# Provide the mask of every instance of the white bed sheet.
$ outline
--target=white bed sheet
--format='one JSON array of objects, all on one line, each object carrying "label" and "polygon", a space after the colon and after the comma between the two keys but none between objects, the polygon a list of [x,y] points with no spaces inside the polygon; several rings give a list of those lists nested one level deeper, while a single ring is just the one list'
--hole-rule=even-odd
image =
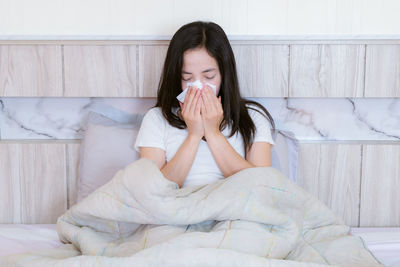
[{"label": "white bed sheet", "polygon": [[[62,244],[59,240],[56,228],[56,224],[0,224],[0,256],[2,256],[34,250],[42,249],[55,248]],[[400,227],[361,227],[359,228],[355,227],[351,229],[351,234],[359,236],[364,240],[366,246],[381,263],[388,267],[400,267]]]},{"label": "white bed sheet", "polygon": [[62,244],[58,236],[56,228],[56,224],[0,224],[0,256],[3,256],[13,254],[20,253],[32,250],[46,249],[51,248],[56,248]]},{"label": "white bed sheet", "polygon": [[400,267],[400,227],[362,227],[358,228],[352,228],[350,232],[354,235],[360,236],[364,241],[368,248],[379,261],[383,264],[388,267]]}]

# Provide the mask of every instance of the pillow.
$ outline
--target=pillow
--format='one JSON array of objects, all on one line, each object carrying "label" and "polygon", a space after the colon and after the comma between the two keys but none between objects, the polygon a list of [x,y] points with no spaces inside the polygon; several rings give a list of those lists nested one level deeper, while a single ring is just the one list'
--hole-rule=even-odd
[{"label": "pillow", "polygon": [[299,143],[295,136],[291,131],[276,130],[272,132],[272,137],[275,143],[271,149],[271,162],[273,167],[279,170],[293,181],[297,183],[297,169],[298,161]]},{"label": "pillow", "polygon": [[125,115],[123,124],[90,110],[87,117],[85,133],[81,142],[80,153],[80,159],[78,171],[77,192],[77,200],[78,202],[94,191],[96,189],[109,181],[113,177],[116,172],[135,160],[139,159],[140,155],[132,148],[130,143],[135,140],[144,114],[136,114],[130,115],[129,120]]},{"label": "pillow", "polygon": [[[144,114],[125,114],[122,116],[108,116],[108,114],[102,115],[96,112],[90,111],[87,118],[85,133],[81,142],[80,153],[80,159],[78,173],[78,185],[77,200],[78,202],[109,181],[115,174],[119,170],[138,159],[141,155],[134,149],[134,145]],[[275,143],[272,147],[271,152],[271,156],[272,166],[280,171],[296,183],[297,166],[298,160],[298,143],[292,132],[277,130],[272,132],[272,136]]]}]

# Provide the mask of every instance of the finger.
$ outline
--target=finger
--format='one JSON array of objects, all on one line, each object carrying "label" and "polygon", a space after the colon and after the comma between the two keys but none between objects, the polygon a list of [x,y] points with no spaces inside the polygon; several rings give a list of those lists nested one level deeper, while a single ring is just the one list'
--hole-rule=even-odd
[{"label": "finger", "polygon": [[209,112],[213,112],[213,111],[215,108],[214,100],[212,96],[208,90],[206,90],[205,95],[205,99],[208,113]]},{"label": "finger", "polygon": [[220,104],[217,97],[213,92],[211,88],[209,86],[208,94],[211,100],[211,102],[215,110],[218,110],[220,106]]},{"label": "finger", "polygon": [[196,89],[193,91],[197,91],[194,94],[194,98],[192,102],[192,104],[190,108],[190,113],[195,115],[195,113],[194,113],[196,110],[197,103],[199,98],[200,90]]},{"label": "finger", "polygon": [[197,96],[196,109],[195,111],[196,115],[198,114],[202,115],[201,114],[202,98],[198,96],[200,96],[200,94]]},{"label": "finger", "polygon": [[204,92],[203,92],[201,96],[202,100],[204,114],[207,114],[208,112],[208,102]]},{"label": "finger", "polygon": [[221,96],[218,97],[217,107],[217,111],[221,111],[223,114],[223,109],[221,101]]},{"label": "finger", "polygon": [[188,90],[187,96],[188,98],[187,102],[186,101],[185,99],[186,106],[190,111],[190,108],[192,104],[194,97],[195,91],[191,86]]},{"label": "finger", "polygon": [[187,102],[189,98],[189,91],[190,87],[189,87],[184,99],[184,103],[189,103]]},{"label": "finger", "polygon": [[204,87],[204,89],[212,88],[210,86],[206,84]]},{"label": "finger", "polygon": [[201,114],[203,119],[205,117],[202,115],[206,115],[206,111],[205,104],[203,98],[204,97],[201,97],[202,101],[201,102]]},{"label": "finger", "polygon": [[204,102],[202,98],[202,96],[200,96],[200,115],[203,115],[204,111]]},{"label": "finger", "polygon": [[209,86],[208,85],[206,86],[208,91],[210,94],[214,94],[214,93],[213,89]]}]

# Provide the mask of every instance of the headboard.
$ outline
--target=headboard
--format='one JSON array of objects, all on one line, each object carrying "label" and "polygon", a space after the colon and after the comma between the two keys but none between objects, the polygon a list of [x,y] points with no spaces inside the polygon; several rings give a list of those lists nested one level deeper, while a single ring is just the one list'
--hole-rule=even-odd
[{"label": "headboard", "polygon": [[[400,179],[400,39],[367,40],[354,38],[344,39],[298,39],[294,38],[243,40],[230,40],[235,56],[242,96],[259,100],[267,106],[280,128],[294,131],[301,142],[298,172],[298,183],[329,206],[351,226],[400,226],[400,195],[397,191]],[[122,99],[133,102],[155,97],[160,76],[169,41],[163,40],[2,40],[0,47],[0,223],[55,223],[57,218],[75,203],[80,144],[82,133],[79,123],[82,109],[94,100],[117,102]],[[52,122],[52,127],[40,123],[40,117]]]}]

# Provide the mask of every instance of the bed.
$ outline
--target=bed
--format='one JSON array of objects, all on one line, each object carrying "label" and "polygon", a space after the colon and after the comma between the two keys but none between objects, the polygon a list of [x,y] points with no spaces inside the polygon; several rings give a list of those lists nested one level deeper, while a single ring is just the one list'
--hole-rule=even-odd
[{"label": "bed", "polygon": [[[0,256],[10,255],[16,253],[21,253],[36,249],[43,249],[56,248],[62,244],[58,237],[56,228],[56,224],[0,224]],[[351,231],[353,235],[359,236],[364,240],[367,247],[373,252],[374,256],[386,266],[391,267],[400,266],[400,227],[352,227]]]},{"label": "bed", "polygon": [[[132,137],[138,129],[122,127],[121,121],[117,122],[101,117],[97,114],[92,113],[88,120],[93,124],[88,126],[84,132],[85,136],[82,140],[81,146],[69,143],[65,147],[58,146],[54,149],[55,155],[49,153],[45,144],[38,144],[29,148],[27,144],[8,144],[4,145],[6,151],[11,151],[7,153],[0,154],[0,159],[8,159],[8,155],[15,155],[14,151],[14,147],[28,147],[27,149],[40,153],[44,156],[48,154],[50,155],[49,158],[65,157],[65,169],[61,168],[54,168],[58,171],[46,173],[43,177],[52,177],[59,176],[61,177],[60,173],[71,175],[71,177],[66,177],[62,176],[66,180],[58,184],[67,184],[67,188],[60,187],[59,191],[61,200],[61,194],[68,194],[62,196],[63,201],[61,205],[52,207],[45,211],[50,214],[43,219],[42,214],[38,213],[31,220],[37,220],[20,223],[9,224],[12,220],[9,218],[13,215],[18,219],[19,210],[14,207],[16,216],[10,211],[11,215],[7,217],[7,224],[0,224],[0,256],[10,255],[35,250],[42,250],[56,248],[62,245],[56,230],[57,224],[33,224],[38,221],[39,216],[42,223],[53,222],[60,214],[53,211],[60,211],[65,212],[66,208],[70,208],[74,203],[76,196],[78,202],[93,191],[95,186],[97,187],[111,177],[117,170],[136,159],[132,152],[131,148],[128,144],[132,143]],[[371,195],[362,191],[369,188],[375,188],[380,187],[386,187],[386,184],[373,184],[372,182],[370,187],[368,185],[361,189],[356,187],[362,185],[361,181],[355,179],[350,181],[349,186],[352,190],[349,195],[347,190],[342,190],[343,181],[341,176],[337,177],[322,167],[323,174],[335,177],[335,181],[331,181],[331,188],[327,191],[330,192],[339,188],[339,192],[346,192],[346,195],[360,196],[365,195],[365,203],[360,203],[349,197],[350,201],[347,200],[342,203],[341,199],[346,199],[340,194],[325,194],[337,202],[336,206],[345,207],[346,212],[341,212],[339,216],[347,215],[348,222],[359,222],[354,225],[393,225],[398,226],[396,208],[396,204],[389,203],[389,205],[384,205],[380,201],[378,206],[394,210],[394,215],[391,216],[391,220],[377,223],[373,220],[364,222],[356,216],[352,216],[352,214],[360,214],[360,211],[353,207],[373,206],[367,201],[379,200],[384,199],[378,195],[371,197]],[[364,240],[366,248],[370,249],[374,256],[386,266],[400,266],[400,227],[352,227],[352,234],[360,237]],[[375,154],[375,151],[363,145],[355,145],[349,146],[345,144],[324,144],[316,143],[314,144],[303,144],[303,147],[307,147],[304,151],[312,151],[308,154],[316,154],[313,150],[309,150],[307,146],[319,148],[323,146],[336,147],[340,148],[344,147],[346,148],[337,155],[328,149],[326,155],[321,153],[323,159],[329,159],[328,155],[335,155],[331,157],[340,158],[343,153],[346,157],[348,153],[350,158],[354,158],[358,160],[350,161],[348,169],[362,169],[360,168],[353,168],[354,165],[366,167],[373,166],[376,170],[377,161],[373,159],[365,164],[363,161],[369,159],[364,154]],[[281,166],[280,170],[288,177],[296,183],[297,163],[293,163],[294,160],[297,160],[299,147],[298,144],[289,138],[285,140],[281,138],[281,142],[285,148],[280,151],[274,151],[272,152],[284,156],[285,159],[292,158],[289,160],[282,160],[282,157],[272,156],[274,166]],[[86,85],[82,86],[93,89],[83,89],[73,93],[74,88],[78,88],[76,85],[69,88],[64,88],[65,94],[60,94],[56,96],[91,97],[106,97],[110,96],[110,90],[104,90],[105,94],[99,94],[100,91],[96,85]],[[109,46],[79,46],[81,45],[71,46],[65,45],[66,54],[61,54],[67,58],[81,49],[86,53],[86,51],[95,51],[100,52],[98,56],[104,51],[109,51],[106,49],[120,49],[112,44]],[[287,62],[287,54],[291,51],[291,57],[295,57],[296,53],[301,54],[303,50],[306,56],[310,56],[305,48],[309,46],[306,45],[293,43],[289,42],[291,49],[289,51],[289,45],[285,44],[277,46],[283,53],[271,53],[274,54],[282,54],[282,62]],[[366,49],[365,41],[361,41],[360,45],[355,46],[352,44],[345,46],[338,45],[334,43],[326,45],[317,43],[317,45],[311,42],[312,51],[319,51],[320,47],[332,49],[334,51],[339,48],[344,47],[353,51],[353,48],[360,49]],[[105,112],[109,115],[116,116],[123,121],[139,123],[138,116],[132,116],[113,109],[101,107],[101,111]],[[113,95],[118,97],[135,96],[144,97],[141,101],[150,96],[155,97],[154,92],[149,92],[141,87],[155,88],[155,86],[148,84],[139,85],[136,93]],[[365,95],[372,96],[371,92],[366,89],[364,94],[343,93],[339,95],[331,95],[330,92],[335,90],[327,90],[328,94],[320,95],[320,91],[315,95],[310,96],[329,97],[335,96],[345,97],[352,96],[361,97]],[[110,143],[103,142],[104,138],[110,138],[117,141],[113,143],[113,148],[118,150],[120,158],[107,158],[107,156],[116,155],[112,153],[104,153],[105,149],[110,149]],[[307,157],[304,161],[311,162],[317,162],[319,167],[320,161],[322,166],[331,166],[333,163],[329,160],[324,161],[317,157]],[[384,211],[380,211],[376,214],[376,207],[368,209],[366,213],[368,218],[380,217]],[[248,94],[247,95],[256,97],[271,96],[271,94],[265,95],[262,91]],[[21,93],[12,96],[51,96],[50,92],[43,95],[36,94],[31,92],[29,95],[25,95]],[[384,147],[383,153],[385,155],[388,149],[392,149],[396,145],[384,146],[377,143],[377,147]],[[302,95],[296,92],[296,88],[291,88],[293,96],[304,97],[308,97],[311,95]],[[150,70],[155,68],[151,60],[143,60],[143,62],[151,62],[144,66]],[[91,155],[105,155],[101,159],[105,164],[99,164],[99,158],[94,159]],[[387,175],[389,180],[395,180],[397,176],[394,171]],[[44,180],[38,187],[42,185],[52,183],[56,184],[53,179]],[[14,182],[15,177],[10,174],[18,172],[8,172],[3,172],[10,177],[9,180]],[[137,43],[137,47],[149,49],[150,45]],[[75,81],[75,75],[66,75],[67,81]],[[357,175],[357,173],[350,172],[348,176],[352,178],[361,176],[361,174]],[[369,52],[380,47],[375,46],[368,44]],[[374,173],[363,170],[362,175],[370,174],[371,177],[374,177]],[[64,68],[68,70],[80,69],[79,68],[68,66],[68,63]],[[397,159],[395,152],[400,150],[393,149],[392,154],[392,158]],[[78,164],[82,164],[79,167],[79,173],[77,177],[73,176],[75,172],[78,168]],[[96,108],[95,101],[87,105],[92,108]],[[24,168],[29,168],[29,166],[19,166],[15,165],[15,169]],[[287,94],[276,93],[276,96],[287,97]],[[104,60],[106,67],[113,64]],[[293,65],[282,69],[291,69],[297,66]],[[143,66],[138,64],[137,69],[143,70]],[[268,50],[276,46],[267,46],[264,48]],[[100,165],[108,171],[100,170],[98,167]],[[257,60],[264,62],[264,57],[257,58]],[[314,184],[316,180],[310,176],[310,180]],[[271,86],[274,88],[288,87],[286,86]],[[98,73],[94,73],[92,77],[99,77]],[[267,86],[258,85],[258,87],[265,89]],[[320,188],[316,188],[316,191],[325,192]],[[247,59],[247,53],[243,53],[243,57]],[[359,60],[357,52],[354,57],[357,60]],[[314,164],[310,168],[314,174]],[[342,169],[340,165],[335,165],[337,169]],[[9,188],[6,180],[4,188]],[[44,210],[44,205],[36,210]],[[7,192],[5,192],[4,199],[8,198]],[[319,179],[318,172],[315,172],[315,176]],[[360,50],[360,54],[364,55],[364,50]],[[154,81],[158,81],[158,77],[155,75]],[[80,180],[80,177],[86,177],[84,181]],[[21,49],[16,44],[14,49]],[[37,45],[34,45],[32,50],[35,51]],[[13,192],[18,197],[20,192]],[[35,196],[40,189],[31,195]],[[386,97],[392,97],[392,95],[382,95]],[[24,158],[21,157],[20,162],[24,162]],[[18,160],[10,161],[10,165]],[[27,198],[27,202],[35,202]],[[61,201],[53,201],[53,203],[61,203]],[[20,184],[27,183],[24,179]],[[277,60],[274,64],[281,62],[281,60]],[[308,75],[299,75],[299,77],[305,77]],[[20,155],[30,155],[24,152]],[[305,184],[303,180],[299,179],[301,183]],[[23,202],[20,206],[23,206],[27,203]],[[396,188],[389,185],[387,188]],[[254,49],[250,45],[248,49]],[[304,90],[308,94],[310,90]],[[85,140],[91,140],[90,144]],[[327,72],[332,71],[329,67]],[[6,101],[1,102],[5,108],[4,104]],[[379,92],[383,91],[377,87]],[[298,172],[305,172],[303,169]],[[322,187],[323,182],[319,181]],[[383,194],[387,194],[385,189]],[[139,74],[132,71],[135,75]],[[46,149],[41,150],[42,146]],[[5,167],[7,163],[6,160],[4,165]],[[37,162],[36,161],[34,166],[37,166]],[[29,169],[25,170],[28,174]],[[60,66],[63,64],[59,64],[55,66]],[[249,64],[250,67],[255,64]],[[109,73],[108,70],[103,73]],[[145,74],[150,71],[144,71]],[[262,77],[261,74],[256,77]],[[367,178],[362,181],[368,181]],[[114,84],[113,80],[110,84]],[[128,90],[132,90],[129,86]],[[359,159],[363,155],[362,160]],[[36,157],[39,159],[44,157]],[[339,187],[334,185],[342,185]],[[159,49],[164,49],[164,46]],[[16,202],[19,207],[19,202]],[[387,199],[394,199],[392,197]],[[100,177],[105,180],[99,179]],[[340,55],[343,53],[337,53]],[[69,62],[67,59],[65,62]],[[72,84],[67,82],[66,84]],[[393,165],[388,163],[387,165]],[[15,188],[19,188],[17,185]],[[319,63],[318,59],[316,62]],[[369,163],[374,162],[374,164]]]},{"label": "bed", "polygon": [[[138,153],[133,153],[132,146],[143,116],[143,112],[129,115],[125,114],[123,122],[109,116],[92,111],[88,114],[84,137],[81,144],[79,171],[77,185],[77,199],[78,203],[108,181],[121,168],[138,159]],[[57,224],[0,224],[0,257],[40,250],[58,248],[63,244],[57,231]],[[369,249],[375,258],[386,266],[400,266],[400,227],[352,227],[351,233],[362,238],[365,247]],[[293,133],[284,131],[274,131],[273,136],[275,144],[271,153],[273,166],[295,183],[297,179],[296,172],[297,167],[299,143],[294,137]],[[102,142],[106,139],[115,140],[114,142]],[[113,110],[112,114],[119,112],[119,110]],[[100,157],[92,157],[92,155],[103,155]]]}]

